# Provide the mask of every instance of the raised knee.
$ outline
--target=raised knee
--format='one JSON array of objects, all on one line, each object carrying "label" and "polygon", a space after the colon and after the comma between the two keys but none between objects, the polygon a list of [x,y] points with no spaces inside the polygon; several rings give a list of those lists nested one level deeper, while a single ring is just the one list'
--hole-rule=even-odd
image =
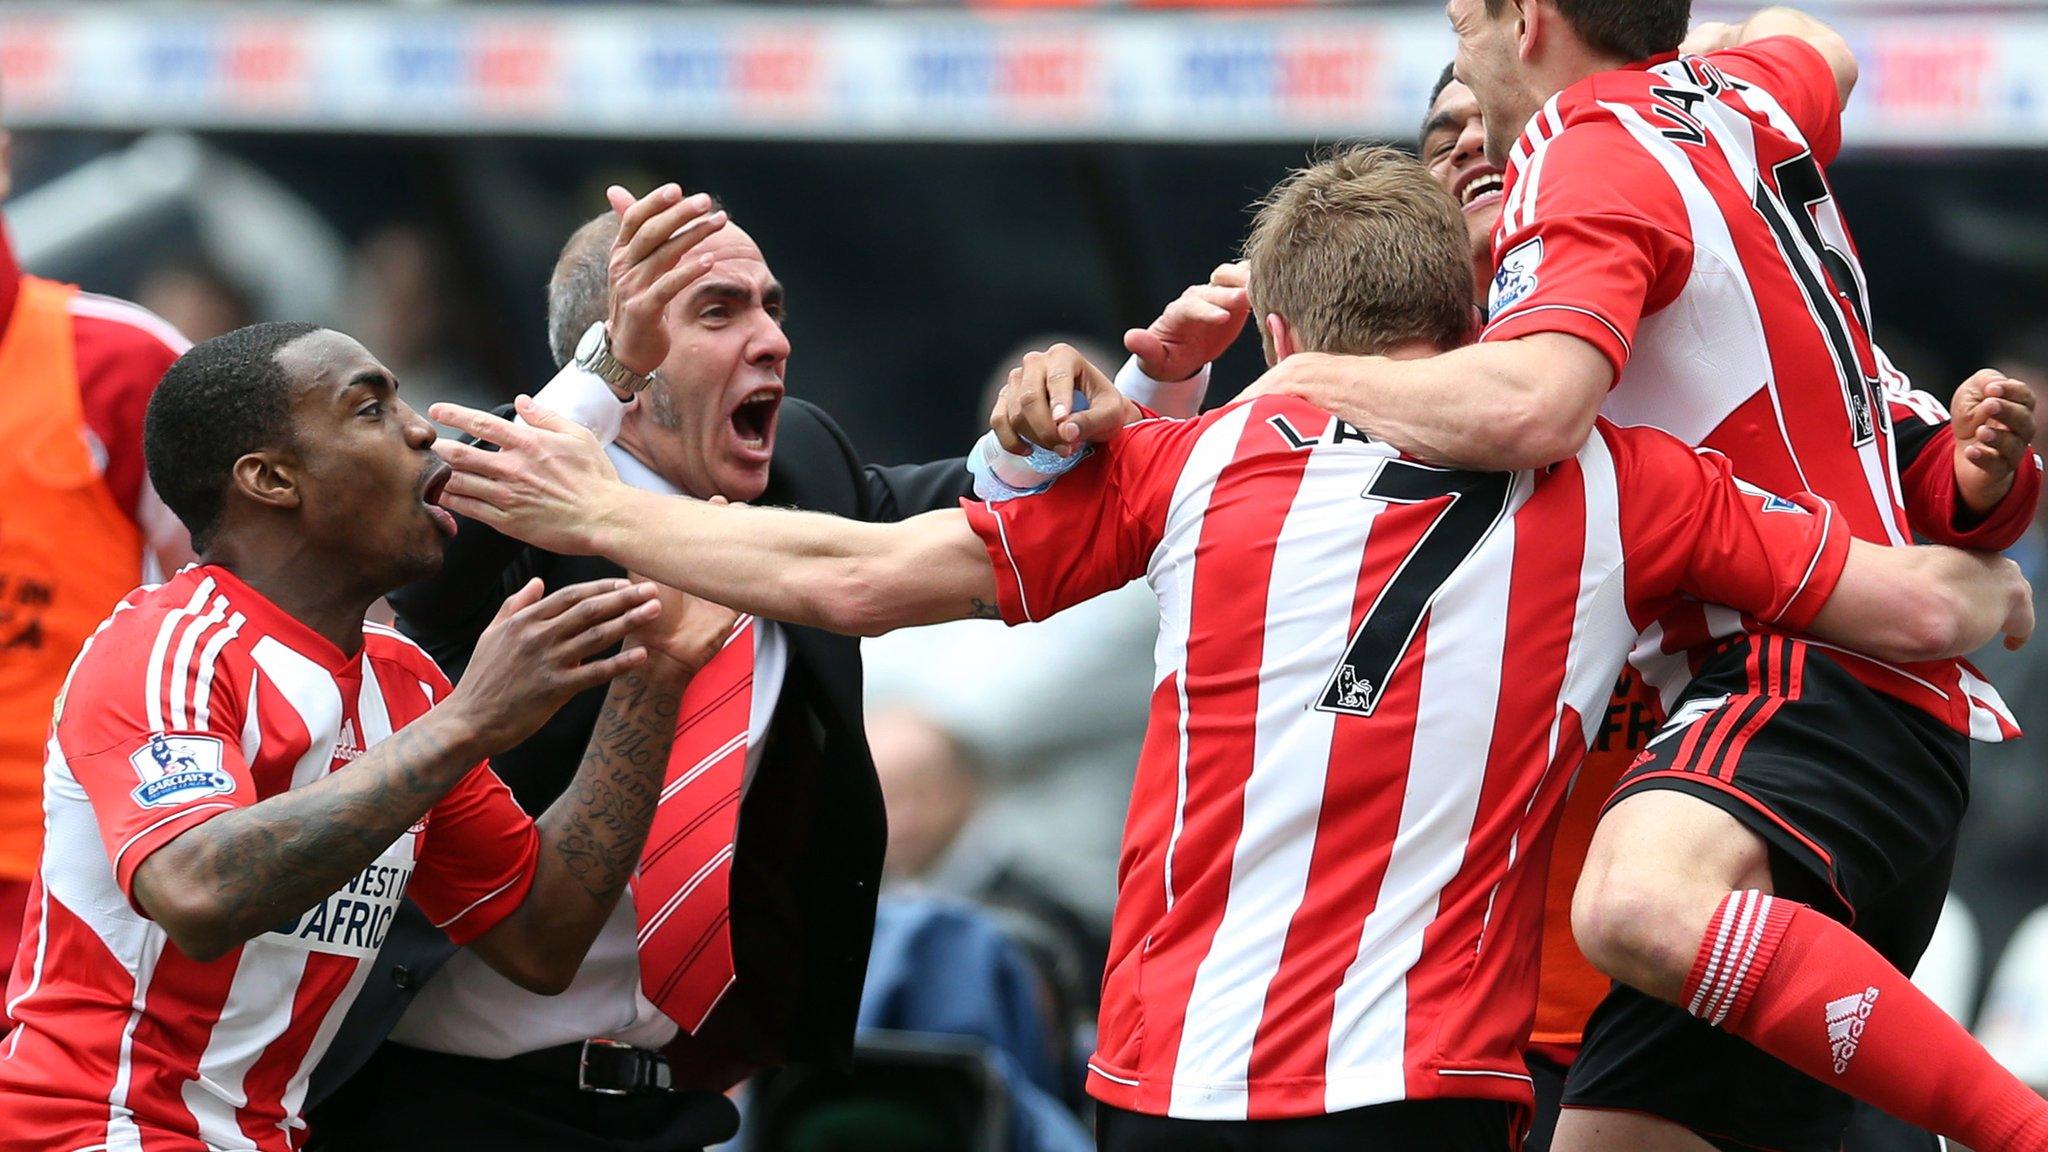
[{"label": "raised knee", "polygon": [[1674,996],[1689,973],[1698,948],[1697,900],[1690,900],[1649,878],[1610,874],[1582,879],[1573,903],[1571,921],[1575,939],[1583,955],[1596,968],[1615,979],[1655,995]]}]

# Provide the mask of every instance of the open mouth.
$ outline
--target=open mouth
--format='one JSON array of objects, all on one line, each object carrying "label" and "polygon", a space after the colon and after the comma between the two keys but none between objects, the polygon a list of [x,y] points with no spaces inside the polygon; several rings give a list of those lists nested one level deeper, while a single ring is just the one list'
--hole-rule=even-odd
[{"label": "open mouth", "polygon": [[742,399],[730,416],[730,424],[741,448],[747,452],[766,455],[772,439],[783,391],[778,387],[761,387]]},{"label": "open mouth", "polygon": [[1475,169],[1461,180],[1456,190],[1457,198],[1462,209],[1467,212],[1499,201],[1504,190],[1504,173],[1489,166]]},{"label": "open mouth", "polygon": [[441,496],[452,476],[452,469],[444,462],[436,458],[423,485],[421,501],[439,531],[450,538],[457,534],[458,527],[454,516],[440,505]]}]

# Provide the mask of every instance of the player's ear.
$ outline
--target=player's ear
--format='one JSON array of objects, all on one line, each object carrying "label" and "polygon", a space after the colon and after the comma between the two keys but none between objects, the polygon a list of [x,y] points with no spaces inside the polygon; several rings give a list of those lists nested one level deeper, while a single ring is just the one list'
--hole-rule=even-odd
[{"label": "player's ear", "polygon": [[1287,320],[1278,313],[1267,314],[1262,334],[1265,338],[1269,361],[1275,364],[1300,351],[1301,347]]},{"label": "player's ear", "polygon": [[301,505],[300,473],[296,461],[288,456],[266,450],[246,454],[235,461],[231,470],[231,487],[243,497],[263,506],[281,509],[295,509]]},{"label": "player's ear", "polygon": [[1551,18],[1556,12],[1544,9],[1545,0],[1509,0],[1514,9],[1515,29],[1519,59],[1528,62],[1535,53],[1539,39],[1553,30]]}]

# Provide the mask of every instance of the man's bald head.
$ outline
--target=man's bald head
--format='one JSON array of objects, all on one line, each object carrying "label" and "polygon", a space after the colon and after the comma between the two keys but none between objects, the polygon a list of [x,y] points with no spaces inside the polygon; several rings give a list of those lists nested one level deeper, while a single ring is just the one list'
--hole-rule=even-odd
[{"label": "man's bald head", "polygon": [[547,291],[547,319],[550,350],[557,367],[565,366],[573,357],[582,334],[593,324],[604,320],[608,314],[608,257],[621,227],[616,213],[607,211],[582,224],[567,240],[551,275]]}]

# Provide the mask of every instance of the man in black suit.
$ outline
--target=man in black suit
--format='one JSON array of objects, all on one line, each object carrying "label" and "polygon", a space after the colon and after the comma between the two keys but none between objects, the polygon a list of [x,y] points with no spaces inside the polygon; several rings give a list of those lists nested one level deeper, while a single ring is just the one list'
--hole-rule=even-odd
[{"label": "man in black suit", "polygon": [[[817,630],[758,623],[745,771],[729,874],[733,984],[694,1032],[685,1032],[655,1008],[641,988],[634,901],[622,901],[570,990],[552,999],[520,993],[415,917],[393,932],[312,1091],[316,1102],[347,1080],[312,1116],[315,1147],[336,1152],[403,1152],[408,1149],[680,1152],[727,1138],[738,1117],[720,1092],[755,1070],[792,1061],[843,1061],[849,1053],[869,948],[886,829],[882,804],[863,730],[859,642]],[[668,185],[637,201],[613,188],[611,211],[576,231],[549,283],[551,346],[571,383],[639,392],[609,453],[621,476],[637,486],[888,522],[953,504],[972,487],[961,459],[901,468],[866,466],[826,413],[782,391],[789,343],[780,323],[783,292],[755,243],[706,197]],[[438,577],[392,596],[401,624],[457,680],[494,605],[535,575],[551,588],[622,573],[603,559],[549,554],[465,520]],[[530,740],[493,761],[526,809],[539,812],[568,784],[598,713],[601,691],[576,698]]]}]

